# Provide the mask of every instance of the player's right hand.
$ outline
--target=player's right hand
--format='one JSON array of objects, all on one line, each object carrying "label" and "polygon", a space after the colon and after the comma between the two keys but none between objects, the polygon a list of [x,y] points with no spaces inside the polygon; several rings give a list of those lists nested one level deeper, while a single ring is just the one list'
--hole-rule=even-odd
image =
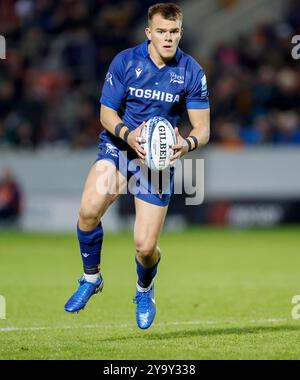
[{"label": "player's right hand", "polygon": [[141,144],[147,143],[146,142],[146,140],[140,137],[142,129],[143,129],[146,123],[147,122],[143,122],[140,126],[131,132],[129,133],[127,141],[128,145],[136,152],[140,159],[145,160],[146,154],[145,150],[142,148]]}]

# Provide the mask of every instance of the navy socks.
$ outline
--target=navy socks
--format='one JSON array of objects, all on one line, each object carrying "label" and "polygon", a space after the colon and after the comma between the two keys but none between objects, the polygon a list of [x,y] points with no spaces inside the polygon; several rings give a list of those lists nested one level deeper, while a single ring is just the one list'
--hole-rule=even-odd
[{"label": "navy socks", "polygon": [[77,232],[83,264],[85,274],[96,274],[99,272],[99,268],[101,256],[101,251],[103,239],[103,230],[101,222],[95,230],[89,231],[81,231],[77,224]]},{"label": "navy socks", "polygon": [[148,288],[151,283],[157,272],[157,268],[160,261],[160,257],[158,261],[153,267],[149,268],[144,267],[137,259],[137,257],[135,257],[135,259],[137,267],[138,281],[138,285],[143,288]]},{"label": "navy socks", "polygon": [[[91,231],[81,231],[77,224],[77,233],[80,247],[81,255],[83,263],[84,273],[90,275],[96,274],[99,272],[99,268],[101,257],[101,251],[103,239],[103,230],[101,222],[97,227],[97,228]],[[135,257],[137,267],[138,281],[138,285],[143,288],[147,288],[151,283],[153,279],[157,273],[157,269],[160,259],[160,257],[158,261],[153,267],[149,268],[144,267]]]}]

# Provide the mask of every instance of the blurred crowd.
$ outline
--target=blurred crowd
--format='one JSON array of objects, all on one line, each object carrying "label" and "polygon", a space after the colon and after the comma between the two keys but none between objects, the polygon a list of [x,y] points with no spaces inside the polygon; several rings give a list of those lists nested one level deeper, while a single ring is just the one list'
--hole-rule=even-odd
[{"label": "blurred crowd", "polygon": [[241,36],[233,43],[219,45],[207,68],[211,92],[212,130],[212,140],[217,143],[231,147],[237,147],[250,144],[300,144],[300,60],[293,59],[291,52],[293,45],[291,44],[292,36],[300,34],[300,0],[293,0],[288,12],[282,22],[275,24],[262,24],[248,36]]},{"label": "blurred crowd", "polygon": [[[135,26],[145,15],[148,7],[158,1],[94,0],[79,1],[75,0],[0,0],[0,33],[7,38],[7,59],[0,61],[0,148],[8,147],[32,148],[58,145],[82,148],[94,147],[99,133],[99,97],[104,76],[111,59],[121,50],[133,46]],[[300,34],[300,0],[291,1],[290,9],[282,23],[275,25],[262,25],[250,35],[240,37],[233,43],[220,45],[211,60],[204,65],[207,72],[211,96],[212,120],[212,142],[229,146],[240,146],[250,144],[300,144],[300,79],[299,62],[291,58],[291,35]],[[223,0],[224,5],[236,2]]]},{"label": "blurred crowd", "polygon": [[157,2],[152,0],[134,1],[118,0],[38,0],[0,0],[0,33],[7,38],[7,59],[0,62],[0,146],[31,147],[51,145],[55,144],[81,148],[94,146],[99,132],[99,109],[98,104],[103,78],[110,62],[116,53],[132,45],[133,24],[146,14],[148,7]]}]

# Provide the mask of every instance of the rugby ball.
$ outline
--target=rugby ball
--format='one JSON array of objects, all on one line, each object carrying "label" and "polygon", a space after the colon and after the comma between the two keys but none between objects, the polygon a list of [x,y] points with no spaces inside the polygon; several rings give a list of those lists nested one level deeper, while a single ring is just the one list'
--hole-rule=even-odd
[{"label": "rugby ball", "polygon": [[155,116],[147,121],[141,133],[141,137],[146,141],[142,146],[146,153],[146,157],[144,162],[151,170],[160,171],[165,169],[169,166],[170,162],[170,158],[174,153],[170,146],[175,145],[177,141],[174,129],[170,122],[166,119],[159,116]]}]

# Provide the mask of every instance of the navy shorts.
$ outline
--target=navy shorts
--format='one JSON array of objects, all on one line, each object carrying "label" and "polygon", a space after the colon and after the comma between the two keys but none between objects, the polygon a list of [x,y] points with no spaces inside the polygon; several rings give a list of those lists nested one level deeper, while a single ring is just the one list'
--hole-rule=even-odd
[{"label": "navy shorts", "polygon": [[96,161],[103,160],[107,160],[113,163],[116,167],[127,180],[127,192],[146,202],[160,206],[168,206],[174,187],[174,168],[172,167],[160,172],[152,171],[139,159],[135,151],[128,146],[125,142],[106,131],[105,131],[100,134],[100,139],[98,156]]}]

